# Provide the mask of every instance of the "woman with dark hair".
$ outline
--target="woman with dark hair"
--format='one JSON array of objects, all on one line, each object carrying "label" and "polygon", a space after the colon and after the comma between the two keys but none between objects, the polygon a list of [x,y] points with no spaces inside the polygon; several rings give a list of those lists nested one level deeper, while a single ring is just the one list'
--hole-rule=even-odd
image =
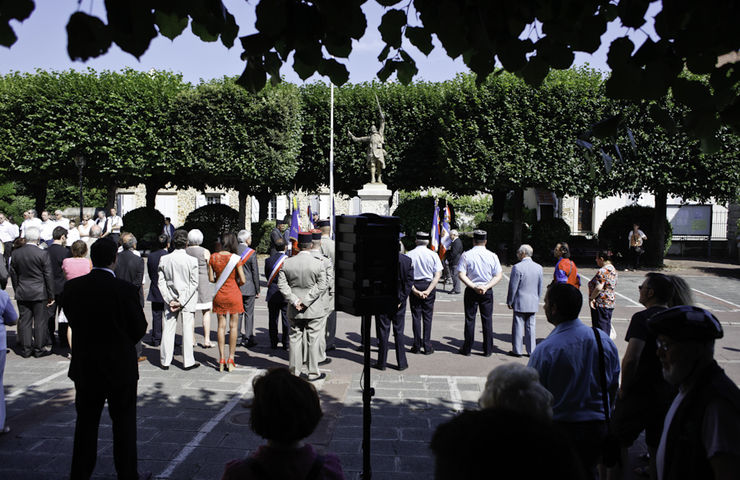
[{"label": "woman with dark hair", "polygon": [[304,443],[304,439],[313,433],[322,416],[318,394],[312,384],[292,374],[285,368],[274,368],[253,381],[254,398],[252,404],[250,426],[254,432],[267,440],[266,444],[262,446],[251,456],[241,460],[234,460],[227,463],[222,480],[285,479],[339,480],[344,478],[340,462],[337,456],[330,453],[319,455],[310,444]]},{"label": "woman with dark hair", "polygon": [[[244,270],[240,267],[244,263],[237,254],[238,245],[236,236],[232,233],[227,233],[223,235],[221,250],[211,255],[208,262],[208,270],[209,280],[217,285],[213,288],[216,292],[212,304],[212,310],[217,315],[218,323],[217,335],[219,355],[219,371],[223,371],[226,367],[230,372],[235,368],[234,357],[238,332],[238,316],[244,311],[240,287],[246,280]],[[227,361],[224,356],[226,323],[227,315],[229,316],[229,356]]]},{"label": "woman with dark hair", "polygon": [[611,332],[611,320],[615,304],[615,288],[617,284],[617,272],[610,259],[612,254],[605,250],[600,250],[596,255],[596,262],[599,268],[596,274],[588,283],[589,297],[589,302],[591,313],[592,325],[600,329],[609,335]]}]

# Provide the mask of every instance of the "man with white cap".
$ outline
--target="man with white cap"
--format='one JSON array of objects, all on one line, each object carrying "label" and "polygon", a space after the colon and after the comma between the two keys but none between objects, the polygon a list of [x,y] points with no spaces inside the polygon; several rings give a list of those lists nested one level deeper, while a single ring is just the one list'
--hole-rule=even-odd
[{"label": "man with white cap", "polygon": [[458,266],[458,274],[460,279],[465,285],[464,301],[465,315],[464,342],[458,353],[469,356],[474,342],[476,310],[480,310],[483,335],[483,356],[490,356],[493,352],[493,335],[492,324],[493,302],[493,287],[502,279],[503,271],[497,255],[486,248],[487,238],[487,232],[483,230],[474,230],[474,247],[463,254]]},{"label": "man with white cap", "polygon": [[[425,355],[433,354],[434,350],[431,341],[431,332],[434,304],[436,296],[435,291],[436,286],[442,274],[443,268],[441,261],[438,255],[427,247],[430,239],[430,234],[426,232],[416,232],[416,247],[406,255],[412,259],[414,278],[410,299],[410,303],[412,318],[412,327],[414,340],[410,353],[419,353],[423,345]],[[423,336],[422,333],[422,318],[423,320]]]},{"label": "man with white cap", "polygon": [[723,337],[723,330],[717,318],[706,310],[693,306],[681,305],[659,312],[648,320],[648,327],[657,337],[657,351],[666,381],[680,388],[666,416],[656,459],[659,480],[676,478],[697,479],[740,479],[740,389],[724,372],[713,358],[715,340]]}]

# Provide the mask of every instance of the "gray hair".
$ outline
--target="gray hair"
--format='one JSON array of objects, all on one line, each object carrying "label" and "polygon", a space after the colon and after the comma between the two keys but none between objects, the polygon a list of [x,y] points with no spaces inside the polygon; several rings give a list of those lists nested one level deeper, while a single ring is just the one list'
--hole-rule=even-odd
[{"label": "gray hair", "polygon": [[40,238],[40,229],[37,227],[29,227],[25,229],[25,238],[27,242],[37,242]]},{"label": "gray hair", "polygon": [[35,217],[37,216],[37,211],[34,209],[30,209],[28,210],[29,214],[30,214]]},{"label": "gray hair", "polygon": [[451,237],[452,235],[459,236],[459,234],[458,230],[454,229],[452,229],[451,231],[450,229],[450,233]]},{"label": "gray hair", "polygon": [[532,257],[533,253],[533,248],[528,244],[522,244],[517,251],[517,255],[519,255],[523,257]]},{"label": "gray hair", "polygon": [[188,243],[193,246],[198,246],[202,244],[204,239],[203,233],[198,229],[193,229],[188,232]]},{"label": "gray hair", "polygon": [[130,234],[125,236],[125,240],[122,243],[122,245],[125,250],[129,250],[135,248],[137,243],[137,240],[133,233],[128,233]]},{"label": "gray hair", "polygon": [[89,235],[90,237],[95,238],[99,238],[102,234],[102,228],[98,225],[94,225],[90,227]]},{"label": "gray hair", "polygon": [[546,420],[550,420],[553,414],[551,404],[553,395],[540,384],[538,372],[534,369],[514,362],[510,362],[494,368],[488,375],[484,390],[479,400],[479,405],[483,408],[505,408]]},{"label": "gray hair", "polygon": [[237,237],[239,243],[247,243],[247,242],[251,237],[251,232],[248,231],[244,229],[238,232]]}]

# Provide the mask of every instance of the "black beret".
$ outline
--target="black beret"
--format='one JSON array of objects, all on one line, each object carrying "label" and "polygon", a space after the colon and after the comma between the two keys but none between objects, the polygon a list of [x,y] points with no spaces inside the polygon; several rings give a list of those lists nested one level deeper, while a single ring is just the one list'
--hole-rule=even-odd
[{"label": "black beret", "polygon": [[487,240],[487,232],[484,230],[474,230],[473,235],[474,240]]},{"label": "black beret", "polygon": [[649,329],[657,335],[662,334],[676,340],[693,340],[702,341],[723,338],[723,330],[719,321],[713,314],[706,310],[698,307],[686,305],[680,305],[662,311],[652,316],[647,323]]},{"label": "black beret", "polygon": [[328,220],[320,220],[316,222],[316,227],[320,227],[318,228],[325,227],[329,227],[330,225],[330,221]]}]

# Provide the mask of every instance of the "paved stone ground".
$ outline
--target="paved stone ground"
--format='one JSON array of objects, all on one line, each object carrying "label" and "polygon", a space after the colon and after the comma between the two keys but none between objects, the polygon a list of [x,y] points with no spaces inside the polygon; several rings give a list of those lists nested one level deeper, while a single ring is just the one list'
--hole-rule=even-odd
[{"label": "paved stone ground", "polygon": [[[246,455],[263,442],[248,428],[249,410],[242,405],[251,395],[251,379],[269,366],[287,366],[287,352],[267,349],[266,304],[258,299],[256,323],[259,345],[249,351],[239,348],[235,362],[241,367],[229,374],[215,371],[215,349],[196,349],[196,359],[205,365],[189,373],[181,370],[181,357],[177,356],[170,371],[159,370],[158,349],[144,347],[149,361],[140,364],[138,431],[140,470],[152,470],[158,479],[219,479],[226,461]],[[373,397],[372,450],[373,478],[405,479],[430,477],[434,464],[428,446],[435,427],[462,409],[475,407],[489,370],[508,361],[526,362],[502,354],[510,349],[510,312],[502,305],[507,287],[506,277],[495,289],[494,327],[497,352],[491,359],[476,355],[464,357],[455,354],[462,342],[462,298],[439,291],[433,332],[435,355],[409,355],[410,368],[402,373],[396,371],[372,372]],[[9,350],[4,379],[11,434],[0,437],[0,479],[59,479],[68,478],[75,418],[73,385],[67,377],[68,361],[61,350],[43,359],[24,359]],[[338,453],[348,479],[359,479],[362,468],[362,438],[361,353],[354,351],[359,339],[359,319],[340,313],[338,330],[339,347],[326,371],[328,378],[318,383],[325,418],[308,440],[320,449]],[[693,288],[697,303],[715,312],[725,326],[725,338],[717,342],[716,357],[735,382],[740,382],[740,266],[729,264],[682,261],[669,263],[668,271],[684,276]],[[622,354],[627,344],[622,340],[631,315],[639,310],[636,290],[645,272],[620,272],[618,305],[613,321],[620,338],[616,342]],[[110,421],[105,411],[102,416],[95,478],[114,478]],[[544,338],[552,329],[540,312],[537,328],[537,338]],[[632,449],[633,460],[645,448],[640,443]],[[580,268],[586,279],[593,275],[595,268]],[[8,334],[11,347],[16,340],[13,327]],[[407,344],[411,336],[410,319],[407,319]],[[197,340],[202,341],[202,331],[198,325]],[[391,350],[388,363],[396,362]]]}]

